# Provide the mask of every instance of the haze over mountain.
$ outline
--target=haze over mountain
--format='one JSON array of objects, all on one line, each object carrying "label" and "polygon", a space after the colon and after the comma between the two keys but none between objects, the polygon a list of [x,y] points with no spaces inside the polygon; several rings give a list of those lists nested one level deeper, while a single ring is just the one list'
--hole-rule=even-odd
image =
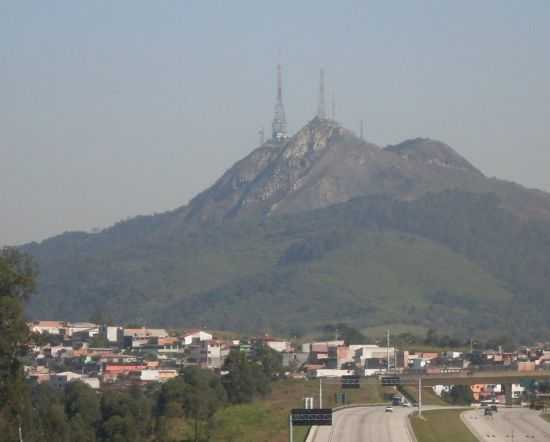
[{"label": "haze over mountain", "polygon": [[266,142],[230,168],[214,185],[197,196],[187,205],[159,215],[137,217],[95,234],[72,232],[22,247],[40,263],[39,293],[28,308],[32,317],[86,319],[99,312],[115,320],[172,325],[197,325],[255,331],[303,332],[328,321],[347,321],[359,327],[395,323],[427,326],[436,325],[460,334],[496,334],[508,327],[510,314],[517,317],[518,331],[525,335],[537,330],[548,333],[550,308],[550,195],[486,176],[450,147],[438,141],[419,138],[384,148],[366,142],[332,120],[315,118],[288,140]]}]

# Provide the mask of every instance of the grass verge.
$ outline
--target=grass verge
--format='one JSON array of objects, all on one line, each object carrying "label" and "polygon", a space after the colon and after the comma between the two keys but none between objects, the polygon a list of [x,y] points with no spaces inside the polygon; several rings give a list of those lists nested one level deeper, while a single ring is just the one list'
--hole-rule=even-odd
[{"label": "grass verge", "polygon": [[[216,414],[215,427],[211,441],[237,442],[288,442],[288,414],[291,408],[303,408],[303,397],[314,397],[315,406],[318,406],[319,380],[285,380],[273,383],[273,392],[265,399],[256,401],[253,403],[227,407]],[[346,390],[350,403],[379,403],[384,401],[384,390],[376,383],[363,385],[357,390]],[[336,407],[335,393],[341,391],[339,383],[326,381],[323,385],[323,407]],[[294,442],[301,442],[306,439],[307,427],[294,427]]]},{"label": "grass verge", "polygon": [[[422,405],[450,405],[435,394],[431,388],[422,388]],[[418,390],[417,386],[408,385],[400,387],[403,392],[407,397],[412,398],[416,403],[418,400]]]},{"label": "grass verge", "polygon": [[477,442],[476,438],[465,425],[460,418],[460,414],[465,409],[454,409],[450,410],[434,410],[423,412],[423,417],[414,416],[410,418],[412,426],[418,442]]}]

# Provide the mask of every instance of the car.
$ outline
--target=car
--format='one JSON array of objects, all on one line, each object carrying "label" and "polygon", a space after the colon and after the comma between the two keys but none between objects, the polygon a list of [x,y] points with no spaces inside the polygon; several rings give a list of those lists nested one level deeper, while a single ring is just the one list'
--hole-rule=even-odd
[{"label": "car", "polygon": [[409,407],[412,405],[408,402],[404,401],[401,405],[404,407]]},{"label": "car", "polygon": [[385,412],[393,412],[393,408],[392,406],[388,406],[385,408]]}]

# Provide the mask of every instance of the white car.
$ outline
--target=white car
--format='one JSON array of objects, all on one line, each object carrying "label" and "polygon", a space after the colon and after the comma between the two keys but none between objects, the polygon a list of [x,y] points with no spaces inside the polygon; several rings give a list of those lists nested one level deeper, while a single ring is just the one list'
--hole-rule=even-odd
[{"label": "white car", "polygon": [[385,408],[385,412],[393,412],[393,408],[392,406],[388,406]]}]

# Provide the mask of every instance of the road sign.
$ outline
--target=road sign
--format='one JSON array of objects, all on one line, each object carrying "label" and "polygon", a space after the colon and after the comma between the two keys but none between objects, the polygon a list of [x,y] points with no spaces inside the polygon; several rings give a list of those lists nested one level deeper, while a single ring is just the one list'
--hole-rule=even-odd
[{"label": "road sign", "polygon": [[360,387],[360,376],[356,375],[343,375],[341,379],[341,388],[344,389],[359,389]]},{"label": "road sign", "polygon": [[292,424],[298,426],[309,426],[313,425],[322,426],[328,426],[332,425],[332,411],[331,407],[326,409],[292,409],[291,412],[292,420]]},{"label": "road sign", "polygon": [[401,381],[399,376],[382,376],[381,381],[382,385],[385,386],[391,386],[400,385]]}]

